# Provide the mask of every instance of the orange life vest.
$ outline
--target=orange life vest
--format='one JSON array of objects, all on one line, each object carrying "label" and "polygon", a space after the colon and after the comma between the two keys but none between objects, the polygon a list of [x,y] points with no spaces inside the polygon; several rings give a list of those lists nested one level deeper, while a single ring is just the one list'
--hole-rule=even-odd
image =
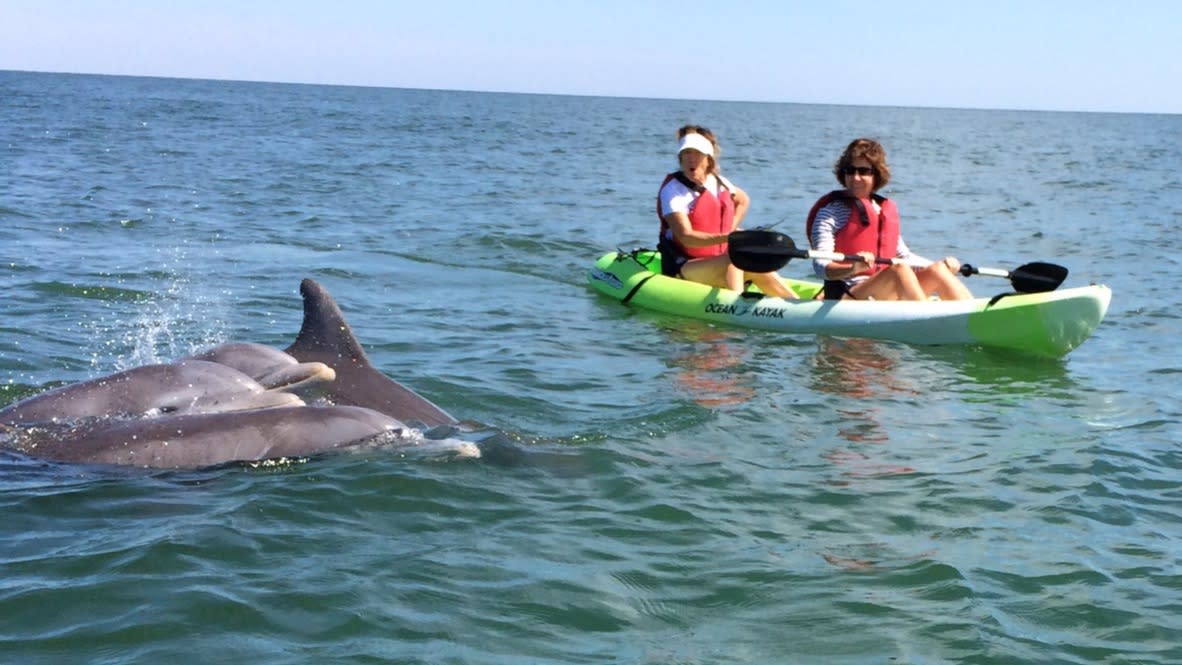
[{"label": "orange life vest", "polygon": [[[845,254],[853,254],[863,251],[869,251],[877,257],[892,258],[897,255],[899,236],[899,214],[893,201],[877,194],[872,194],[870,199],[856,199],[846,190],[835,190],[823,196],[814,204],[807,217],[806,232],[811,242],[813,225],[818,211],[833,201],[841,201],[850,208],[850,219],[835,235],[835,251]],[[870,269],[859,274],[872,275],[886,268],[886,265],[871,264]],[[881,209],[877,211],[872,203],[878,203]]]},{"label": "orange life vest", "polygon": [[[671,180],[676,179],[696,193],[697,197],[688,216],[692,229],[707,233],[727,233],[732,229],[735,210],[735,204],[730,191],[719,177],[720,195],[716,197],[702,186],[692,181],[678,170],[667,175],[662,183],[661,189]],[[707,258],[727,253],[727,243],[703,247],[685,247],[673,236],[673,241],[684,254],[691,258]],[[661,215],[659,187],[657,201],[657,214],[660,221],[660,238],[664,238],[669,229],[669,225]]]}]

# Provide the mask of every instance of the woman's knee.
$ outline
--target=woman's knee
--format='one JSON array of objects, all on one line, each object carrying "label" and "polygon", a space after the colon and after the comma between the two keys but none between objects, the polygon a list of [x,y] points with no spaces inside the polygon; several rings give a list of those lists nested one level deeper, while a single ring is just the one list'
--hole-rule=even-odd
[{"label": "woman's knee", "polygon": [[917,275],[910,265],[900,263],[890,265],[885,272],[890,275],[895,282],[901,285],[906,285],[918,283]]},{"label": "woman's knee", "polygon": [[883,274],[889,274],[896,297],[907,300],[919,300],[925,297],[924,288],[921,280],[914,270],[908,264],[892,264]]},{"label": "woman's knee", "polygon": [[923,269],[924,272],[932,275],[937,276],[941,279],[945,279],[954,276],[955,273],[949,264],[947,259],[934,262]]}]

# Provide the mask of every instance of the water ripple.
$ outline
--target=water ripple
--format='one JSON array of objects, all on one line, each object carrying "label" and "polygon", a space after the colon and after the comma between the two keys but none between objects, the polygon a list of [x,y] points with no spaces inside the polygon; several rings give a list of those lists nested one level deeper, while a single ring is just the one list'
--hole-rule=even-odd
[{"label": "water ripple", "polygon": [[[882,108],[516,95],[0,72],[5,156],[0,238],[8,278],[0,350],[0,402],[143,363],[165,361],[228,338],[286,347],[300,328],[299,279],[312,276],[333,292],[374,365],[474,425],[488,454],[476,463],[443,463],[370,451],[278,468],[151,474],[69,467],[0,452],[0,508],[5,516],[0,641],[12,662],[157,662],[217,653],[219,662],[594,663],[1182,663],[1177,536],[1182,518],[1176,352],[1178,296],[1167,288],[1144,298],[1144,247],[1174,273],[1179,182],[1167,159],[1182,133],[1177,117]],[[673,130],[689,118],[711,125],[724,142],[723,168],[754,198],[749,223],[777,223],[795,236],[816,193],[832,187],[831,162],[852,127],[870,127],[888,145],[908,241],[920,253],[949,252],[980,265],[1015,266],[1038,258],[1070,266],[1072,283],[1106,282],[1116,293],[1107,321],[1065,360],[1039,361],[1008,353],[726,330],[632,309],[596,296],[584,283],[589,262],[606,250],[652,244],[654,187],[673,164]],[[1001,292],[1003,280],[969,279],[975,293]],[[791,262],[783,273],[806,277],[808,263]]]}]

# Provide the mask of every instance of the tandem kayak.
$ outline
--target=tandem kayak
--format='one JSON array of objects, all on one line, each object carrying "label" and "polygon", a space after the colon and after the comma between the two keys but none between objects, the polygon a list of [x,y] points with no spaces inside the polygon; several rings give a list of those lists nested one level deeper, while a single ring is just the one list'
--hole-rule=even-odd
[{"label": "tandem kayak", "polygon": [[654,311],[728,325],[801,334],[816,334],[889,340],[922,345],[973,345],[1014,350],[1046,357],[1062,357],[1087,339],[1101,322],[1111,301],[1111,289],[1100,284],[1039,293],[1008,293],[989,298],[957,301],[841,301],[812,299],[822,288],[821,282],[785,279],[801,300],[787,300],[755,293],[740,293],[661,275],[659,253],[649,250],[609,252],[598,259],[588,276],[590,285],[603,294],[630,305]]}]

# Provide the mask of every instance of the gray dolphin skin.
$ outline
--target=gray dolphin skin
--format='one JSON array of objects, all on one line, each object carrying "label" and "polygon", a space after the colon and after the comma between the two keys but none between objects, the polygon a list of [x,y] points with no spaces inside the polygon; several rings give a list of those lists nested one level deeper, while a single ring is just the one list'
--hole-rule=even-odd
[{"label": "gray dolphin skin", "polygon": [[332,406],[306,406],[297,408],[271,408],[229,413],[208,413],[144,419],[92,419],[68,425],[49,425],[24,429],[18,432],[0,425],[0,437],[11,437],[10,447],[32,456],[59,461],[161,468],[201,468],[230,462],[304,457],[329,451],[389,433],[395,437],[406,430],[401,422],[369,409]]},{"label": "gray dolphin skin", "polygon": [[142,366],[108,376],[65,386],[32,397],[0,411],[0,423],[19,424],[74,420],[88,417],[174,415],[246,410],[260,408],[303,405],[303,401],[296,395],[281,391],[268,391],[252,378],[233,368],[217,363],[194,360],[184,360],[176,363]]},{"label": "gray dolphin skin", "polygon": [[186,358],[212,362],[227,366],[246,374],[269,390],[280,389],[302,395],[313,395],[335,379],[335,372],[323,363],[315,362],[301,363],[290,355],[276,348],[256,343],[232,342],[223,344]]},{"label": "gray dolphin skin", "polygon": [[[254,343],[228,343],[169,364],[148,365],[44,392],[0,410],[0,446],[35,457],[63,462],[120,465],[154,468],[199,468],[229,463],[305,457],[321,453],[371,445],[407,448],[462,457],[480,457],[480,449],[472,442],[450,439],[429,439],[406,422],[432,427],[458,423],[440,408],[373,368],[331,296],[317,283],[306,278],[301,285],[305,314],[299,335],[286,352]],[[301,399],[315,393],[315,404]]]},{"label": "gray dolphin skin", "polygon": [[403,420],[421,423],[427,427],[458,424],[457,420],[442,409],[373,368],[360,344],[356,339],[337,304],[323,287],[311,279],[304,279],[300,287],[304,305],[303,325],[293,344],[285,352],[302,362],[320,362],[335,370],[336,380],[332,382],[326,396],[332,403],[368,407]]}]

